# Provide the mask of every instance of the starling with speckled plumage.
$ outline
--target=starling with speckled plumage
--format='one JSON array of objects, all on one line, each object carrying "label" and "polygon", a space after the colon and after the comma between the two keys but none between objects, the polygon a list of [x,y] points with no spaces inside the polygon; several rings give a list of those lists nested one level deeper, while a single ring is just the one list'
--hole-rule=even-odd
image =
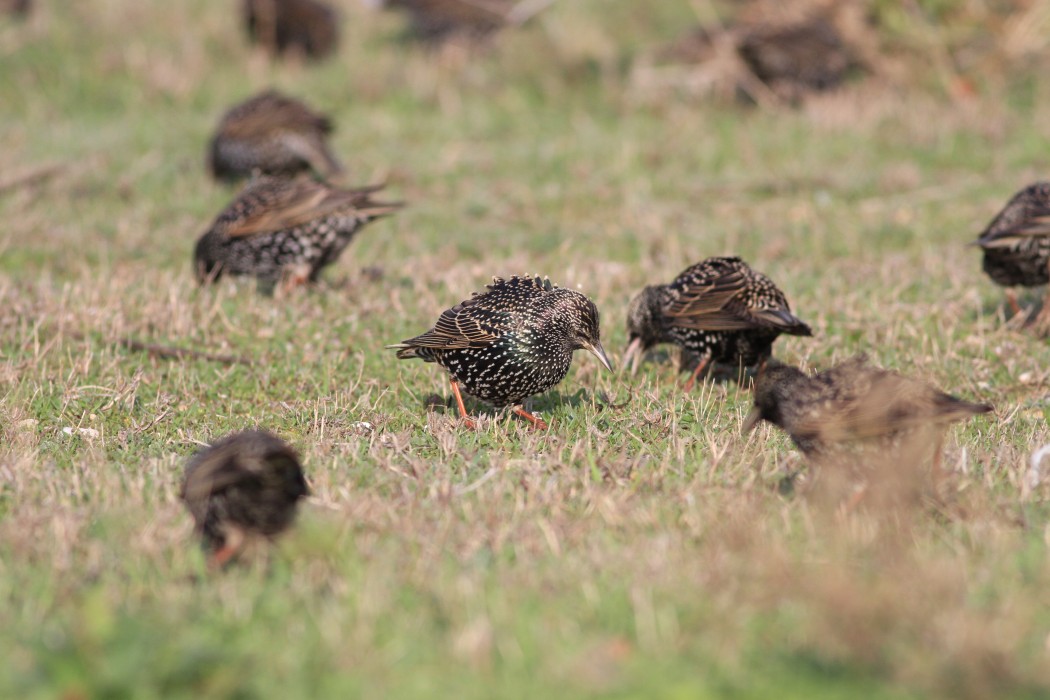
[{"label": "starling with speckled plumage", "polygon": [[[1050,182],[1039,182],[1029,186],[1017,193],[987,227],[975,243],[984,251],[983,268],[995,283],[1007,288],[1007,298],[1015,314],[1021,311],[1011,286],[1038,286],[1050,283]],[[1035,325],[1045,332],[1050,331],[1050,290],[1049,289],[1041,310]]]},{"label": "starling with speckled plumage", "polygon": [[197,279],[203,284],[225,274],[254,276],[269,286],[281,281],[289,286],[316,281],[322,268],[334,262],[361,228],[372,220],[395,211],[402,204],[377,202],[371,197],[381,186],[347,190],[333,187],[301,175],[297,178],[259,177],[250,182],[197,242],[194,256]]},{"label": "starling with speckled plumage", "polygon": [[291,175],[310,170],[319,175],[329,177],[339,174],[343,168],[328,146],[327,139],[332,130],[332,125],[328,117],[313,111],[300,101],[273,91],[267,91],[236,105],[224,115],[209,145],[208,163],[212,175],[218,179],[232,180],[249,176],[256,172],[275,175]]},{"label": "starling with speckled plumage", "polygon": [[783,429],[802,452],[809,457],[826,455],[849,445],[869,445],[881,448],[892,447],[896,438],[919,429],[931,429],[939,437],[949,425],[994,410],[990,405],[969,402],[947,394],[921,381],[869,365],[866,356],[860,355],[811,377],[795,367],[771,360],[762,367],[755,380],[754,407],[744,424],[744,431],[748,433],[762,419]]},{"label": "starling with speckled plumage", "polygon": [[332,7],[316,0],[244,0],[242,8],[244,21],[251,41],[261,45],[274,55],[297,53],[312,59],[320,59],[330,54],[337,48],[339,39],[338,16]]},{"label": "starling with speckled plumage", "polygon": [[688,268],[669,284],[649,286],[633,299],[628,310],[627,327],[630,342],[624,357],[625,364],[633,356],[632,370],[636,370],[644,351],[657,344],[669,342],[700,356],[700,361],[685,387],[688,392],[702,370],[712,362],[719,362],[751,366],[770,356],[773,341],[783,333],[801,336],[812,336],[811,328],[793,314],[784,295],[768,277],[754,270],[738,257],[711,257]]},{"label": "starling with speckled plumage", "polygon": [[213,566],[220,566],[231,560],[252,537],[273,538],[286,529],[294,519],[298,501],[309,493],[297,453],[286,442],[267,432],[256,430],[235,433],[198,452],[187,465],[181,491],[181,498],[191,513]]},{"label": "starling with speckled plumage", "polygon": [[462,417],[467,418],[459,387],[469,394],[498,408],[514,406],[514,412],[544,429],[546,424],[520,407],[524,399],[552,388],[567,375],[575,349],[585,349],[593,353],[608,370],[612,367],[600,342],[599,313],[594,303],[580,292],[557,287],[544,277],[514,276],[508,279],[495,277],[484,293],[477,294],[442,313],[433,329],[419,336],[389,347],[397,350],[398,359],[418,358],[438,364],[449,372],[453,391]]}]

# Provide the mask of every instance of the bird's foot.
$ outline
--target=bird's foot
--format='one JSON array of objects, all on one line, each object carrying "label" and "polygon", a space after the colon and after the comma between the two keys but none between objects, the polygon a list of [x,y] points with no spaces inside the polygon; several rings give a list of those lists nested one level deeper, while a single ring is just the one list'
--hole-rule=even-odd
[{"label": "bird's foot", "polygon": [[521,406],[512,408],[512,412],[526,419],[532,424],[532,428],[536,430],[547,430],[549,427],[548,423],[542,419],[526,411]]},{"label": "bird's foot", "polygon": [[1038,337],[1045,338],[1050,338],[1050,304],[1044,303],[1043,307],[1035,318],[1031,323],[1031,328]]},{"label": "bird's foot", "polygon": [[214,571],[218,571],[224,568],[233,559],[237,552],[237,548],[227,544],[212,553],[208,559],[208,567]]},{"label": "bird's foot", "polygon": [[690,378],[683,387],[683,391],[687,393],[691,391],[696,383],[697,378],[706,367],[707,367],[711,360],[710,355],[702,359],[694,370]]},{"label": "bird's foot", "polygon": [[477,430],[477,423],[468,416],[459,386],[458,382],[454,379],[451,380],[451,386],[459,412],[464,424],[469,430]]},{"label": "bird's foot", "polygon": [[295,289],[306,286],[311,280],[311,267],[308,265],[289,265],[282,270],[281,278],[276,290],[276,294],[280,297],[284,297],[292,293]]}]

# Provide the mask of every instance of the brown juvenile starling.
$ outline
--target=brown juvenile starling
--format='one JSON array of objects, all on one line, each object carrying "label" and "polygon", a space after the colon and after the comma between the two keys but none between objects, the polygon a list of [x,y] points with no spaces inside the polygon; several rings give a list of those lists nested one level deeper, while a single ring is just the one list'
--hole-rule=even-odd
[{"label": "brown juvenile starling", "polygon": [[370,196],[382,186],[348,190],[334,188],[303,175],[292,179],[262,177],[252,180],[230,205],[216,218],[211,227],[197,242],[194,257],[197,278],[202,284],[223,275],[251,275],[270,285],[282,281],[288,286],[316,281],[321,269],[335,261],[360,228],[372,220],[395,211],[402,204],[375,202]]},{"label": "brown juvenile starling", "polygon": [[262,45],[272,54],[299,53],[309,58],[320,59],[332,53],[337,47],[339,38],[337,13],[327,4],[313,0],[243,0],[243,16],[251,40]]},{"label": "brown juvenile starling", "polygon": [[475,424],[468,418],[459,387],[469,394],[498,408],[514,406],[514,411],[540,428],[547,428],[546,423],[521,408],[520,404],[526,398],[550,389],[567,375],[575,349],[587,349],[608,369],[612,368],[600,341],[598,310],[592,301],[577,291],[557,287],[544,277],[514,276],[509,279],[494,277],[486,292],[477,294],[442,313],[434,328],[419,336],[387,348],[397,349],[398,359],[418,358],[437,363],[449,372],[453,391],[461,415],[472,428]]},{"label": "brown juvenile starling", "polygon": [[[1043,285],[1050,283],[1050,182],[1039,182],[1029,186],[1017,193],[987,227],[975,243],[984,250],[983,269],[997,284],[1007,287],[1007,299],[1015,314],[1021,311],[1014,292],[1010,287]],[[1035,323],[1043,332],[1050,331],[1050,290],[1048,290],[1042,309]]]},{"label": "brown juvenile starling", "polygon": [[782,333],[801,336],[812,336],[811,328],[792,314],[785,296],[768,277],[752,269],[740,257],[712,257],[687,268],[671,284],[649,286],[633,299],[628,310],[627,327],[630,343],[623,358],[625,363],[633,356],[632,371],[636,370],[644,351],[659,343],[670,342],[699,355],[701,360],[684,388],[690,390],[701,371],[713,361],[751,366],[768,357],[774,340]]},{"label": "brown juvenile starling", "polygon": [[197,453],[187,465],[180,495],[194,519],[197,532],[201,535],[212,566],[222,566],[237,554],[251,536],[273,538],[287,528],[294,519],[298,500],[308,495],[308,489],[297,454],[288,444],[268,432],[257,430],[232,434]]},{"label": "brown juvenile starling", "polygon": [[994,409],[991,405],[969,402],[942,392],[923,382],[886,370],[869,366],[865,356],[860,355],[811,377],[795,367],[770,360],[760,369],[755,382],[754,407],[744,423],[744,432],[750,431],[762,419],[781,427],[805,455],[813,457],[823,456],[848,445],[867,445],[883,448],[892,447],[894,439],[921,428],[933,430],[937,444],[935,459],[939,459],[939,444],[948,425]]},{"label": "brown juvenile starling", "polygon": [[328,147],[327,138],[332,130],[332,124],[327,116],[314,112],[301,102],[274,91],[267,91],[236,105],[224,115],[210,143],[208,161],[212,175],[218,179],[232,180],[252,175],[255,170],[264,174],[289,175],[311,170],[318,175],[332,176],[341,172],[343,168]]}]

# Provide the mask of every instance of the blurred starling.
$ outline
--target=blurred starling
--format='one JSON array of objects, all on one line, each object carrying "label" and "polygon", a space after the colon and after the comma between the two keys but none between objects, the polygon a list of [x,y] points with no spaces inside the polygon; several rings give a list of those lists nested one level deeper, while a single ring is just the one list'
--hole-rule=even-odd
[{"label": "blurred starling", "polygon": [[308,496],[308,489],[297,454],[288,444],[266,431],[246,431],[230,435],[197,453],[187,465],[180,495],[195,520],[196,530],[202,536],[212,566],[221,566],[237,554],[250,536],[274,537],[287,528],[294,519],[298,499]]},{"label": "blurred starling", "polygon": [[938,445],[936,455],[939,460],[939,443],[948,425],[994,409],[991,405],[968,402],[940,391],[920,381],[868,365],[866,356],[860,355],[811,377],[796,368],[770,359],[759,372],[755,384],[754,408],[744,422],[744,432],[751,431],[760,420],[766,420],[782,428],[806,456],[823,456],[848,444],[868,444],[884,448],[892,446],[894,439],[921,428],[932,429],[937,436]]},{"label": "blurred starling", "polygon": [[459,389],[461,384],[465,392],[496,407],[515,406],[514,411],[540,428],[547,428],[546,423],[519,407],[524,398],[546,391],[560,382],[567,375],[575,349],[587,349],[608,369],[612,368],[600,342],[599,313],[593,302],[577,291],[556,287],[547,278],[514,276],[509,279],[494,277],[486,292],[477,294],[442,313],[433,329],[419,336],[388,347],[398,349],[398,359],[420,358],[427,362],[436,362],[449,372],[453,391],[462,417],[468,416]]},{"label": "blurred starling", "polygon": [[31,0],[0,0],[0,13],[19,17],[23,17],[27,16],[32,6]]},{"label": "blurred starling", "polygon": [[670,342],[700,355],[700,362],[684,388],[689,391],[702,370],[712,361],[751,366],[770,355],[773,341],[782,333],[801,336],[812,336],[810,327],[792,314],[786,298],[768,277],[752,269],[740,257],[712,257],[687,268],[671,284],[649,286],[633,299],[628,310],[627,326],[630,342],[624,357],[625,364],[633,355],[632,371],[636,371],[644,351],[659,343]]},{"label": "blurred starling", "polygon": [[273,54],[300,53],[308,58],[319,59],[328,55],[336,49],[339,39],[337,13],[327,4],[313,0],[243,0],[243,15],[249,36],[253,42],[260,44]]},{"label": "blurred starling", "polygon": [[235,106],[224,115],[209,146],[209,166],[214,178],[230,180],[249,176],[256,170],[264,174],[290,175],[309,170],[324,176],[336,175],[342,171],[342,166],[328,148],[327,139],[333,128],[327,116],[311,111],[304,103],[274,91],[267,91]]},{"label": "blurred starling", "polygon": [[832,24],[820,17],[806,22],[786,26],[776,25],[755,27],[745,32],[738,41],[738,53],[754,74],[783,100],[794,101],[811,91],[824,91],[839,86],[853,65],[853,60],[838,32]]},{"label": "blurred starling", "polygon": [[409,17],[411,36],[426,43],[437,44],[456,39],[471,41],[481,41],[489,38],[507,25],[519,25],[548,3],[530,3],[517,0],[385,0],[384,6],[406,12]]},{"label": "blurred starling", "polygon": [[[1036,286],[1050,283],[1050,182],[1037,182],[1018,192],[992,221],[975,242],[984,252],[983,269],[996,283],[1008,288],[1014,286]],[[1050,330],[1050,289],[1035,324],[1045,330]],[[1007,289],[1007,298],[1015,314],[1021,311],[1013,289]]]},{"label": "blurred starling", "polygon": [[195,250],[196,274],[199,282],[204,283],[224,275],[253,275],[269,285],[283,280],[288,286],[316,281],[321,269],[335,261],[359,229],[372,220],[395,211],[402,204],[375,202],[370,196],[383,186],[349,190],[334,188],[305,176],[290,179],[262,177],[254,179],[216,219],[209,230],[198,240]]}]

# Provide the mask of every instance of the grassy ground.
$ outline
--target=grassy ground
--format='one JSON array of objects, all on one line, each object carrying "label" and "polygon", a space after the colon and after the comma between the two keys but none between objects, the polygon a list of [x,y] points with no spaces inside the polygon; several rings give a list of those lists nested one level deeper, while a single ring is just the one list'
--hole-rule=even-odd
[{"label": "grassy ground", "polygon": [[[1001,293],[982,273],[970,241],[1013,191],[1050,170],[1050,93],[1044,81],[1007,80],[961,105],[905,88],[859,87],[792,112],[768,112],[641,93],[627,78],[631,57],[696,21],[688,4],[590,0],[557,4],[544,19],[462,70],[396,41],[399,21],[346,4],[344,46],[337,58],[317,66],[276,65],[246,47],[227,3],[87,1],[44,5],[25,26],[0,20],[0,184],[53,166],[49,176],[0,191],[0,658],[0,697],[517,697],[1036,698],[1050,694],[1050,512],[1045,485],[1022,500],[1021,482],[1031,450],[1049,441],[1050,349],[1045,341],[1005,327]],[[624,311],[633,292],[711,254],[738,253],[779,282],[816,337],[781,339],[776,352],[785,359],[820,368],[858,351],[968,398],[993,402],[997,413],[952,430],[945,450],[952,492],[937,505],[839,515],[814,500],[778,496],[777,481],[800,462],[784,437],[768,427],[740,436],[750,394],[732,383],[711,381],[686,396],[667,352],[650,358],[636,378],[605,372],[583,352],[566,381],[533,404],[554,426],[545,434],[486,411],[478,433],[463,430],[452,411],[425,412],[423,401],[446,384],[434,366],[398,362],[382,347],[427,329],[439,312],[499,274],[535,272],[588,292],[603,312],[604,345],[616,359],[625,344]],[[299,95],[335,117],[335,145],[359,182],[385,181],[410,207],[365,231],[317,290],[278,300],[257,296],[250,282],[197,289],[189,266],[193,242],[233,193],[203,176],[204,144],[220,113],[232,103],[270,85]],[[256,424],[279,432],[301,450],[315,494],[277,550],[217,576],[207,574],[177,493],[183,462],[203,442]],[[155,358],[120,346],[122,338],[248,356],[249,365]]]}]

